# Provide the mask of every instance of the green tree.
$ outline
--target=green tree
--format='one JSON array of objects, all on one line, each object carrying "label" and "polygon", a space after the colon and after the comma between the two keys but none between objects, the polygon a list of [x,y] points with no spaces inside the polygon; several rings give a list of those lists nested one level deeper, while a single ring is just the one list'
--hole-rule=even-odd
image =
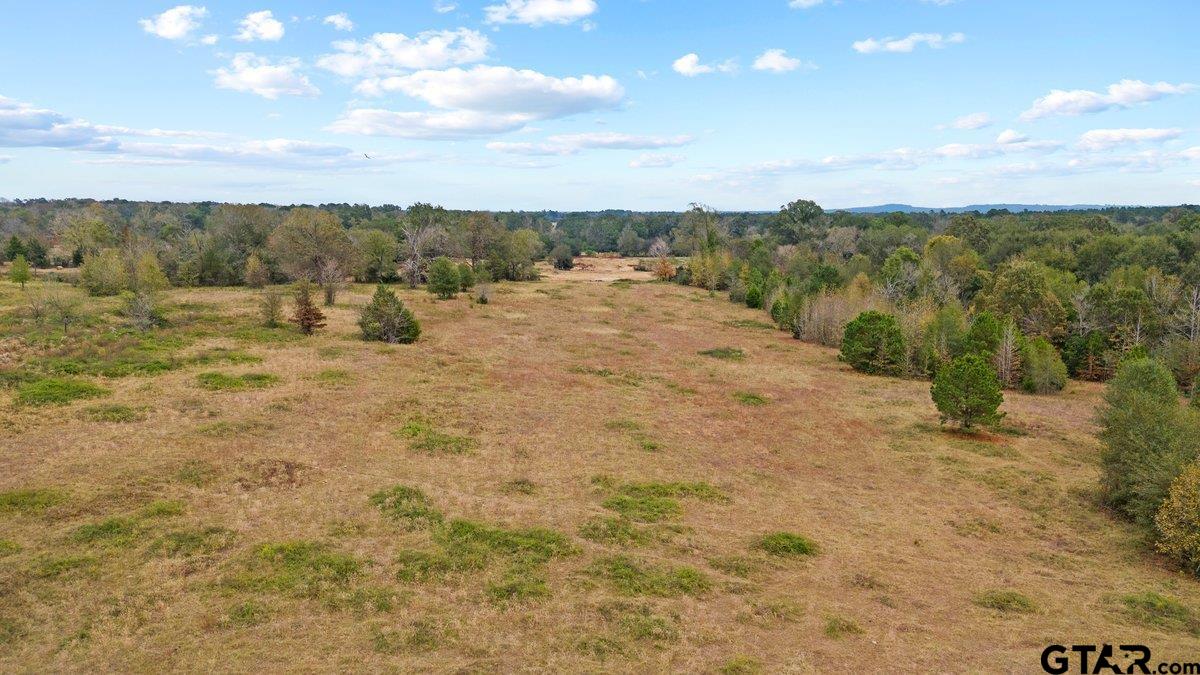
[{"label": "green tree", "polygon": [[981,354],[990,358],[996,353],[1004,334],[1004,324],[992,313],[985,310],[975,315],[972,320],[964,344],[964,352]]},{"label": "green tree", "polygon": [[563,270],[571,270],[574,266],[574,258],[570,246],[565,243],[560,243],[554,247],[550,253],[550,257],[553,265],[556,269]]},{"label": "green tree", "polygon": [[395,279],[397,266],[396,259],[400,249],[396,237],[390,233],[376,229],[358,229],[350,231],[350,235],[358,250],[359,268],[355,274],[360,280],[369,282],[388,281]]},{"label": "green tree", "polygon": [[1099,413],[1100,437],[1104,445],[1101,455],[1101,483],[1106,503],[1135,522],[1148,526],[1168,493],[1171,483],[1189,463],[1195,461],[1200,444],[1200,417],[1194,409],[1182,407],[1176,384],[1169,370],[1158,361],[1148,358],[1136,358],[1123,363],[1106,388],[1103,405]]},{"label": "green tree", "polygon": [[281,223],[270,236],[270,248],[283,271],[293,280],[317,280],[323,270],[329,269],[330,263],[335,264],[344,274],[354,269],[356,254],[353,244],[337,217],[331,213],[311,208],[298,208],[290,211]]},{"label": "green tree", "polygon": [[458,269],[460,284],[460,290],[467,293],[475,284],[475,274],[473,269],[468,263],[459,263]]},{"label": "green tree", "polygon": [[428,290],[442,299],[449,299],[455,297],[461,286],[461,280],[457,268],[451,260],[443,256],[437,258],[430,264],[428,272]]},{"label": "green tree", "polygon": [[378,285],[370,303],[363,307],[358,323],[364,340],[406,344],[416,341],[421,331],[419,323],[394,292],[383,285]]},{"label": "green tree", "polygon": [[644,249],[645,242],[641,239],[630,225],[626,225],[619,235],[617,243],[618,251],[622,256],[629,257],[635,256],[641,253]]},{"label": "green tree", "polygon": [[108,248],[95,255],[86,256],[80,271],[80,280],[81,284],[89,294],[96,296],[109,296],[116,295],[127,288],[129,282],[126,266],[119,253],[116,249]]},{"label": "green tree", "polygon": [[1022,373],[1021,386],[1027,392],[1038,394],[1047,394],[1059,391],[1065,387],[1067,379],[1067,369],[1056,348],[1045,338],[1039,336],[1026,341],[1021,350]]},{"label": "green tree", "polygon": [[264,327],[271,328],[275,328],[280,326],[282,313],[282,299],[278,288],[269,288],[263,291],[260,302],[260,312],[261,322]]},{"label": "green tree", "polygon": [[244,283],[251,288],[263,288],[269,281],[269,272],[257,254],[251,254],[246,260],[244,268]]},{"label": "green tree", "polygon": [[27,251],[25,246],[18,236],[14,234],[9,239],[5,248],[3,259],[9,261],[15,260],[17,256],[22,256],[26,255]]},{"label": "green tree", "polygon": [[12,282],[18,284],[24,289],[27,282],[31,280],[31,275],[30,266],[23,254],[17,254],[12,260],[9,277]]},{"label": "green tree", "polygon": [[931,385],[931,396],[941,416],[941,422],[955,421],[964,429],[969,429],[977,423],[994,423],[1003,416],[997,411],[1004,398],[999,379],[989,361],[979,354],[966,354],[951,361],[947,366],[940,368]]},{"label": "green tree", "polygon": [[1051,273],[1043,264],[1027,261],[1015,261],[1005,266],[994,275],[982,298],[984,307],[1000,315],[1012,318],[1026,335],[1033,336],[1040,335],[1052,339],[1062,334],[1066,327],[1067,313],[1062,303],[1051,287]]},{"label": "green tree", "polygon": [[815,239],[822,237],[825,224],[825,215],[823,209],[813,201],[801,199],[793,201],[782,207],[773,225],[774,230],[785,243],[798,243]]},{"label": "green tree", "polygon": [[1158,550],[1174,557],[1187,567],[1194,574],[1200,574],[1200,464],[1192,463],[1172,482],[1167,497],[1155,515],[1155,525],[1159,535],[1157,545]]},{"label": "green tree", "polygon": [[873,310],[869,310],[860,314],[846,326],[841,347],[841,359],[856,370],[870,374],[899,375],[903,372],[905,360],[904,338],[897,320],[894,316]]}]

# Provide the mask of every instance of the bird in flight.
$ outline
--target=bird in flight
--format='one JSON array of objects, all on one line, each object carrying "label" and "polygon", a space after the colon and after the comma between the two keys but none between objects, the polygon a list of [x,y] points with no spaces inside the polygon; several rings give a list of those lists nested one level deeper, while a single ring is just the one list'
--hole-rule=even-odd
[{"label": "bird in flight", "polygon": [[364,158],[370,160],[371,158],[368,154],[364,153],[363,154]]}]

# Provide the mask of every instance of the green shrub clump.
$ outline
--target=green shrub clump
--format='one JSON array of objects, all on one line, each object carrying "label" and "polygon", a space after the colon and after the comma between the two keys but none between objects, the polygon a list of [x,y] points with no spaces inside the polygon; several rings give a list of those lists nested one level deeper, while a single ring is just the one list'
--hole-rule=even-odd
[{"label": "green shrub clump", "polygon": [[894,316],[873,310],[869,310],[860,314],[846,326],[842,341],[840,358],[856,370],[864,373],[896,376],[902,374],[905,360],[904,338],[897,320]]},{"label": "green shrub clump", "polygon": [[1106,503],[1130,519],[1145,526],[1151,526],[1160,506],[1167,497],[1171,484],[1196,457],[1200,448],[1200,411],[1182,406],[1175,381],[1169,370],[1158,361],[1148,358],[1139,358],[1124,362],[1106,389],[1103,405],[1099,413],[1100,437],[1104,445],[1101,455],[1102,474],[1101,483]]},{"label": "green shrub clump", "polygon": [[443,256],[436,259],[431,263],[428,272],[428,290],[442,299],[450,299],[456,296],[461,286],[461,279],[458,269],[451,260]]},{"label": "green shrub clump", "polygon": [[1045,337],[1036,337],[1027,341],[1021,351],[1022,372],[1021,385],[1025,391],[1037,394],[1047,394],[1060,391],[1065,387],[1068,375],[1067,369],[1056,348]]},{"label": "green shrub clump", "polygon": [[415,342],[419,337],[421,330],[419,322],[393,291],[381,284],[376,290],[370,302],[362,310],[358,323],[364,340],[406,344]]},{"label": "green shrub clump", "polygon": [[1157,547],[1160,551],[1174,557],[1195,574],[1200,574],[1200,464],[1192,463],[1172,483],[1167,497],[1160,507],[1155,517],[1155,524],[1159,535]]},{"label": "green shrub clump", "polygon": [[16,400],[18,404],[34,406],[51,405],[66,405],[76,400],[97,398],[109,395],[109,390],[83,380],[64,378],[45,378],[24,383],[16,388]]},{"label": "green shrub clump", "polygon": [[998,376],[989,362],[980,354],[968,354],[954,359],[949,365],[939,369],[931,387],[931,396],[941,415],[941,422],[954,421],[967,430],[977,423],[994,423],[1003,416],[997,411],[1004,398]]}]

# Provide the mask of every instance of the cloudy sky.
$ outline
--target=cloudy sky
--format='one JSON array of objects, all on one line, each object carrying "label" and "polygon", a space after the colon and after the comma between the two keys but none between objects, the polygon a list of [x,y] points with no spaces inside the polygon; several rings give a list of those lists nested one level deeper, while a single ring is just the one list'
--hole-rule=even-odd
[{"label": "cloudy sky", "polygon": [[295,202],[440,203],[452,208],[529,209],[681,209],[698,200],[720,209],[771,209],[800,196],[834,207],[896,202],[941,206],[988,202],[1170,204],[1200,201],[1200,44],[1186,27],[1200,24],[1200,4],[1192,0],[753,0],[729,2],[678,0],[389,0],[385,2],[92,2],[63,0],[6,4],[0,45],[0,198],[58,197]]}]

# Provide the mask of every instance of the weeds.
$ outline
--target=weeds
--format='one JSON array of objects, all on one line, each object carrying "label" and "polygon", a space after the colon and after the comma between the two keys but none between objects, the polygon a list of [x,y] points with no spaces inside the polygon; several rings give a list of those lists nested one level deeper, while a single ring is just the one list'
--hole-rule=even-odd
[{"label": "weeds", "polygon": [[727,347],[719,347],[700,351],[698,354],[722,360],[743,361],[746,357],[745,353],[741,348]]},{"label": "weeds", "polygon": [[477,444],[475,440],[469,437],[452,435],[436,430],[427,422],[415,417],[394,433],[397,437],[411,439],[409,446],[411,450],[433,454],[467,454],[473,451]]},{"label": "weeds", "polygon": [[276,375],[263,373],[250,373],[239,375],[233,375],[217,372],[206,372],[198,375],[196,379],[201,388],[211,391],[241,391],[267,388],[280,382],[280,378]]},{"label": "weeds", "polygon": [[428,498],[418,489],[405,486],[396,486],[377,492],[370,496],[369,502],[390,519],[400,523],[410,530],[442,523],[442,514],[432,506]]},{"label": "weeds", "polygon": [[21,405],[32,406],[65,405],[77,400],[90,399],[108,396],[112,392],[107,389],[83,380],[64,378],[45,378],[24,383],[17,387],[15,401]]},{"label": "weeds", "polygon": [[995,610],[1004,613],[1032,613],[1036,611],[1036,605],[1030,598],[1014,590],[991,590],[979,594],[973,600],[974,604],[984,608]]},{"label": "weeds", "polygon": [[808,556],[818,554],[818,547],[813,541],[802,535],[786,532],[775,532],[763,536],[755,543],[755,547],[769,554],[782,557]]},{"label": "weeds", "polygon": [[643,595],[669,597],[684,595],[699,596],[711,589],[712,583],[706,575],[692,567],[662,567],[636,561],[624,556],[610,556],[598,560],[590,566],[589,571],[592,575],[605,580],[618,592],[627,595]]}]

